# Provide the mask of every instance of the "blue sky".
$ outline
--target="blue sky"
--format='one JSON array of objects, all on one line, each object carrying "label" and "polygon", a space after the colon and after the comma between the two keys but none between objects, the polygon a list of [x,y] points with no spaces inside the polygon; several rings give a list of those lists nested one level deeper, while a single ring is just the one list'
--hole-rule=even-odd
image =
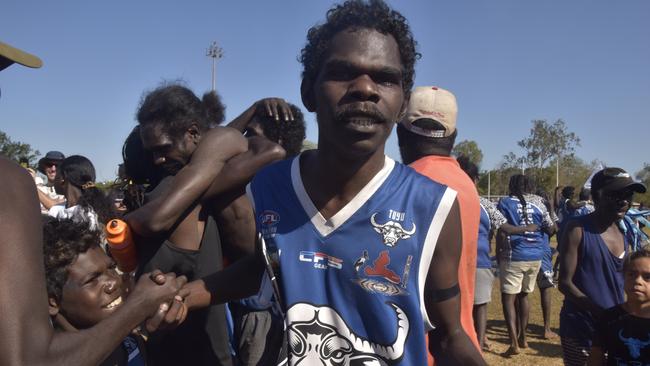
[{"label": "blue sky", "polygon": [[[331,1],[240,1],[236,2],[144,0],[136,1],[54,1],[4,0],[0,14],[0,40],[39,55],[46,65],[36,70],[13,66],[0,73],[0,129],[16,140],[30,143],[44,154],[48,150],[85,155],[95,163],[100,181],[113,178],[121,158],[121,144],[135,123],[134,115],[142,93],[165,80],[183,79],[198,95],[210,89],[211,63],[204,51],[214,39],[226,50],[217,67],[217,89],[227,107],[227,121],[237,115],[258,98],[280,96],[301,107],[299,91],[301,66],[296,60],[310,26],[322,21]],[[494,168],[508,151],[518,152],[516,141],[528,135],[532,119],[563,120],[583,141],[576,154],[587,161],[598,159],[636,173],[650,158],[643,154],[650,134],[650,0],[605,1],[567,0],[533,1],[511,0],[487,1],[399,1],[390,2],[408,18],[423,56],[416,67],[416,85],[438,85],[456,93],[459,105],[459,140],[476,140],[485,155],[482,169]],[[400,158],[394,133],[386,147],[389,156]],[[308,115],[308,139],[317,140],[313,115]]]}]

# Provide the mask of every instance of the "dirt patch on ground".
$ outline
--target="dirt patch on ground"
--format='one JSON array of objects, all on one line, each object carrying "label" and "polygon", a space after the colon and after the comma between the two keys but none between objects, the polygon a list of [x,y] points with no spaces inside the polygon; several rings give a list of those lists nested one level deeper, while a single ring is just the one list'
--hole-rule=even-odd
[{"label": "dirt patch on ground", "polygon": [[[563,365],[561,355],[561,347],[559,338],[549,340],[543,339],[543,320],[539,289],[535,289],[534,293],[530,294],[530,318],[528,330],[528,338],[529,348],[523,349],[520,354],[509,356],[504,355],[510,345],[502,310],[498,280],[494,284],[492,296],[492,301],[488,306],[487,338],[491,347],[489,351],[484,352],[484,358],[489,365],[538,366],[546,366]],[[552,304],[551,329],[559,334],[559,313],[564,296],[556,289],[552,289]]]}]

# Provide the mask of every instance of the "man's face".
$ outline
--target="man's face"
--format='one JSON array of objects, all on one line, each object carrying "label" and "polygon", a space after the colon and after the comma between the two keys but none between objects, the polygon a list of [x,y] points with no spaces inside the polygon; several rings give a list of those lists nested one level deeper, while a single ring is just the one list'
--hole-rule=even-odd
[{"label": "man's face", "polygon": [[623,219],[630,207],[634,192],[628,189],[622,189],[624,190],[612,191],[603,191],[600,193],[600,197],[596,205],[596,209],[616,215],[617,219]]},{"label": "man's face", "polygon": [[311,89],[313,104],[309,109],[314,109],[317,114],[319,129],[319,147],[331,148],[352,156],[367,156],[380,150],[383,155],[383,148],[395,122],[405,106],[405,97],[402,85],[402,67],[397,41],[390,35],[385,35],[373,30],[361,28],[344,30],[335,35],[330,42],[330,47],[324,58],[323,65]]},{"label": "man's face", "polygon": [[68,267],[68,278],[63,287],[62,296],[59,306],[61,314],[74,326],[79,329],[91,327],[109,316],[121,306],[123,298],[122,280],[115,270],[115,264],[103,251],[100,247],[96,246],[91,248],[86,252],[78,255],[77,259]]},{"label": "man's face", "polygon": [[45,161],[44,164],[44,171],[49,183],[53,183],[55,179],[57,171],[57,168],[58,162],[49,161]]},{"label": "man's face", "polygon": [[144,149],[152,153],[154,165],[162,167],[168,173],[174,175],[184,166],[188,163],[196,147],[189,132],[185,132],[181,137],[175,139],[166,132],[161,123],[154,123],[141,127],[140,134]]},{"label": "man's face", "polygon": [[645,303],[650,302],[650,258],[646,257],[641,257],[631,262],[624,275],[624,288],[628,301],[639,303]]}]

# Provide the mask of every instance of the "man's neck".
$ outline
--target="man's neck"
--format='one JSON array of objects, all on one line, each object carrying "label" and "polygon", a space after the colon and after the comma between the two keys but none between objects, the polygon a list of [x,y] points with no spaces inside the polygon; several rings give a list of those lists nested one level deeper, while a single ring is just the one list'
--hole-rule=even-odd
[{"label": "man's neck", "polygon": [[316,150],[310,153],[303,154],[300,160],[300,171],[304,186],[311,200],[324,217],[328,219],[335,214],[356,196],[384,166],[385,158],[382,147],[370,156],[357,159],[321,150]]},{"label": "man's neck", "polygon": [[604,231],[608,228],[612,226],[618,227],[617,223],[619,219],[616,214],[611,214],[607,212],[604,212],[600,210],[595,210],[592,215],[592,222],[596,229],[600,232]]},{"label": "man's neck", "polygon": [[450,153],[447,151],[443,149],[436,148],[432,148],[425,152],[414,152],[411,156],[410,161],[406,161],[410,159],[404,159],[404,156],[402,157],[405,163],[409,165],[414,162],[419,160],[425,157],[431,156],[450,157]]}]

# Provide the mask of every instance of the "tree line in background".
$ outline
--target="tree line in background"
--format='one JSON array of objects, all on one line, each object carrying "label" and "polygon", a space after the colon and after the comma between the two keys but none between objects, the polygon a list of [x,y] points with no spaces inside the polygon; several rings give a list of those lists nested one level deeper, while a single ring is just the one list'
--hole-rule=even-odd
[{"label": "tree line in background", "polygon": [[[494,196],[507,195],[510,176],[523,173],[530,177],[539,191],[546,192],[551,198],[558,181],[560,186],[575,186],[577,193],[583,187],[591,175],[601,164],[597,159],[588,163],[575,155],[575,148],[580,146],[580,138],[573,132],[569,131],[566,124],[563,120],[559,119],[551,124],[545,120],[533,120],[529,136],[517,141],[517,145],[523,153],[508,152],[494,170],[482,170],[478,186],[479,194]],[[460,142],[454,147],[453,154],[457,156],[464,155],[480,167],[484,155],[475,141],[466,140]],[[650,188],[650,164],[645,163],[643,168],[634,177]],[[634,200],[650,207],[650,192],[643,194],[636,194]]]},{"label": "tree line in background", "polygon": [[30,168],[34,168],[37,162],[40,152],[34,149],[28,144],[17,141],[13,141],[4,131],[0,131],[0,154],[14,161],[18,162],[22,159],[26,159]]},{"label": "tree line in background", "polygon": [[[517,142],[517,146],[521,148],[522,154],[511,152],[505,155],[498,167],[492,170],[482,170],[478,186],[480,195],[500,196],[508,194],[508,184],[510,175],[524,173],[531,177],[538,189],[547,192],[551,197],[556,185],[556,179],[563,186],[570,185],[576,187],[577,191],[584,185],[593,171],[600,163],[596,161],[586,162],[575,155],[575,148],[580,146],[580,138],[574,133],[569,131],[566,124],[563,120],[559,119],[552,124],[544,120],[533,120],[529,136]],[[4,132],[0,130],[0,154],[17,162],[23,159],[27,160],[30,167],[35,168],[40,153],[28,144],[13,140]],[[453,150],[454,155],[467,155],[469,159],[480,167],[483,159],[483,154],[476,141],[466,140],[457,143]],[[650,188],[650,164],[644,162],[644,167],[634,176]],[[636,194],[635,200],[642,203],[646,206],[650,206],[650,192],[642,195]]]}]

